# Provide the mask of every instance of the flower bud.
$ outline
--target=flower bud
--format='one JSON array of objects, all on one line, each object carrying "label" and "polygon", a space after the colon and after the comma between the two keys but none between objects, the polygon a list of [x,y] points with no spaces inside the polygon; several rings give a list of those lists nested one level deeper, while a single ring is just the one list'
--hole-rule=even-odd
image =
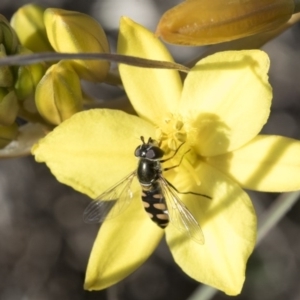
[{"label": "flower bud", "polygon": [[[14,80],[12,71],[10,67],[8,66],[0,66],[0,87],[9,87],[13,86],[13,82]],[[0,44],[0,59],[6,56],[6,52],[3,44]]]},{"label": "flower bud", "polygon": [[2,15],[0,15],[0,44],[1,42],[4,46],[7,54],[14,54],[17,49],[17,47],[19,43],[17,35],[14,30],[10,25],[6,18]]},{"label": "flower bud", "polygon": [[[18,67],[17,70],[15,85],[14,86],[18,99],[23,100],[32,95],[33,94],[38,83],[41,79],[45,72],[45,68],[43,64],[42,63],[38,63],[38,64],[27,65]],[[19,54],[29,54],[32,52],[22,46],[19,46],[17,52]]]},{"label": "flower bud", "polygon": [[294,12],[295,5],[293,0],[251,0],[243,1],[221,0],[187,0],[182,3],[172,8],[163,15],[157,27],[156,34],[162,37],[166,42],[174,44],[191,45],[202,45],[219,43],[236,39],[267,31],[274,29],[283,24],[289,19]]},{"label": "flower bud", "polygon": [[0,88],[0,124],[5,126],[13,124],[17,116],[18,110],[19,108],[18,104],[17,97],[14,91],[12,91],[8,92],[5,88]]},{"label": "flower bud", "polygon": [[[109,45],[105,34],[102,28],[98,22],[89,16],[78,12],[56,9],[46,9],[44,16],[44,20],[49,41],[54,49],[58,52],[67,52],[71,53],[88,52],[98,53],[109,52]],[[109,69],[109,62],[97,60],[75,60],[71,62],[74,69],[81,78],[92,81],[103,81],[107,74]]]},{"label": "flower bud", "polygon": [[11,19],[10,23],[16,32],[22,45],[34,52],[38,52],[53,51],[53,49],[49,43],[44,23],[44,8],[34,4],[27,4],[18,9],[14,14]]},{"label": "flower bud", "polygon": [[80,80],[77,74],[74,70],[65,67],[61,62],[50,67],[36,88],[35,99],[38,111],[44,119],[53,124],[57,125],[77,112],[82,111],[82,95],[81,91]]},{"label": "flower bud", "polygon": [[7,126],[0,125],[0,148],[3,148],[11,142],[17,138],[18,132],[18,127],[16,123],[11,124],[13,125]]}]

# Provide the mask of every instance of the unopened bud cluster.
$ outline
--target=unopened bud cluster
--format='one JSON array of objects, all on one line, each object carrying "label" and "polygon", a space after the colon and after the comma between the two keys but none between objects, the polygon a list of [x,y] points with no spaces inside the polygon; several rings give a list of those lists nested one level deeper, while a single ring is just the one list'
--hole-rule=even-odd
[{"label": "unopened bud cluster", "polygon": [[[6,145],[15,138],[18,131],[16,121],[17,117],[36,116],[36,120],[41,120],[50,125],[57,125],[77,112],[83,109],[83,100],[80,80],[83,79],[95,82],[104,82],[110,67],[107,61],[91,60],[83,61],[76,60],[72,61],[62,61],[52,64],[41,63],[21,66],[0,66],[0,149]],[[0,15],[0,58],[10,55],[21,55],[39,52],[55,52],[76,53],[89,52],[98,53],[109,52],[109,45],[105,34],[99,23],[89,16],[81,13],[52,8],[46,9],[34,4],[29,4],[18,9],[9,22],[4,16]]]},{"label": "unopened bud cluster", "polygon": [[[29,4],[22,7],[14,14],[11,23],[23,45],[35,52],[50,51],[69,53],[76,53],[91,52],[96,53],[109,52],[109,45],[105,34],[99,23],[89,16],[81,13],[59,9],[50,8],[44,9],[36,5]],[[82,111],[82,95],[80,79],[83,79],[95,82],[101,82],[105,79],[109,69],[109,63],[105,61],[93,60],[84,61],[74,60],[72,61],[61,61],[55,64],[49,66],[41,80],[40,78],[35,91],[35,105],[38,112],[47,123],[57,125],[77,112]]]},{"label": "unopened bud cluster", "polygon": [[[42,77],[45,71],[43,64],[34,64],[36,65],[14,67],[6,66],[1,66],[0,69],[0,148],[4,147],[14,139],[16,138],[18,132],[18,128],[16,124],[16,120],[19,112],[25,101],[33,101],[36,86]],[[32,53],[32,52],[21,44],[15,31],[9,22],[4,16],[0,15],[0,59],[9,55],[14,55]]]}]

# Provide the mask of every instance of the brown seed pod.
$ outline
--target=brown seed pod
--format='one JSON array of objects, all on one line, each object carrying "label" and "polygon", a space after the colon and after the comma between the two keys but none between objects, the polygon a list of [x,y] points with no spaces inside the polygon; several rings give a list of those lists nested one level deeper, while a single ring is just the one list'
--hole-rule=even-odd
[{"label": "brown seed pod", "polygon": [[263,32],[274,29],[283,24],[289,19],[294,12],[295,6],[294,0],[197,0],[187,0],[166,12],[162,17],[155,33],[168,43],[187,45],[201,45],[214,44],[232,40]]}]

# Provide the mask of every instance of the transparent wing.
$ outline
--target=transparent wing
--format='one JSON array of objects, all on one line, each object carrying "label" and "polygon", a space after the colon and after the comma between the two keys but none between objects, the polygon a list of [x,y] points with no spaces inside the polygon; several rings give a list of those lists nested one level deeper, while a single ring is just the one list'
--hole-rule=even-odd
[{"label": "transparent wing", "polygon": [[204,244],[204,236],[201,228],[197,221],[185,205],[180,199],[176,191],[168,183],[163,177],[160,177],[160,181],[163,195],[165,199],[167,206],[171,223],[178,229],[183,232],[189,237],[195,241],[200,244]]},{"label": "transparent wing", "polygon": [[115,217],[123,212],[129,205],[133,196],[132,192],[130,188],[133,180],[136,175],[136,170],[128,175],[119,182],[97,197],[95,200],[90,203],[84,211],[83,216],[84,222],[89,223],[99,223],[104,221]]}]

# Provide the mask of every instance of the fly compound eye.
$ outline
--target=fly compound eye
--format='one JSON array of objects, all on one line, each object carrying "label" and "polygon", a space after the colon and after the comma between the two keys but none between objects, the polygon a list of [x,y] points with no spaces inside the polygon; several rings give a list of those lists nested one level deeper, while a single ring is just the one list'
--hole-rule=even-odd
[{"label": "fly compound eye", "polygon": [[136,157],[141,157],[141,146],[138,146],[135,151],[134,154]]},{"label": "fly compound eye", "polygon": [[158,160],[162,158],[164,154],[164,151],[156,145],[156,141],[150,138],[149,139],[147,143],[146,144],[143,137],[141,137],[143,144],[139,145],[136,149],[134,153],[135,156],[141,158],[145,158],[151,160]]},{"label": "fly compound eye", "polygon": [[146,158],[151,159],[161,159],[163,157],[164,153],[164,151],[158,147],[154,146],[153,146],[147,150],[146,154]]},{"label": "fly compound eye", "polygon": [[154,149],[151,149],[147,151],[146,154],[146,158],[151,159],[155,159],[156,157],[156,155]]}]

